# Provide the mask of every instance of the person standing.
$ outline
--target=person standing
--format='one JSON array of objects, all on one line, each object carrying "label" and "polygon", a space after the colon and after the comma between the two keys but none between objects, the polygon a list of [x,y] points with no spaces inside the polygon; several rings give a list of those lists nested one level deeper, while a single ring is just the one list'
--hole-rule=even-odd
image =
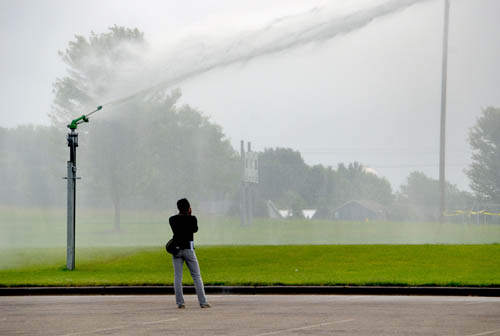
[{"label": "person standing", "polygon": [[179,247],[179,252],[172,256],[174,271],[174,286],[177,308],[185,308],[182,285],[183,271],[183,264],[186,263],[193,279],[199,303],[201,308],[211,308],[205,296],[204,287],[198,262],[194,249],[194,235],[198,230],[197,220],[196,216],[191,215],[192,211],[189,201],[185,198],[176,201],[179,214],[170,217],[169,221],[173,234],[173,239],[175,245]]}]

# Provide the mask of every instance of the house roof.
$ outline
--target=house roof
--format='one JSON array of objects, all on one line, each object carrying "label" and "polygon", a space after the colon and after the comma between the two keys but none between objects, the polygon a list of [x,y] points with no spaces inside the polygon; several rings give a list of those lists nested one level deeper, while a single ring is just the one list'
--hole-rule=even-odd
[{"label": "house roof", "polygon": [[334,211],[335,212],[344,207],[353,203],[359,204],[361,206],[373,212],[378,213],[385,211],[385,207],[379,203],[374,201],[368,200],[351,200],[336,208]]}]

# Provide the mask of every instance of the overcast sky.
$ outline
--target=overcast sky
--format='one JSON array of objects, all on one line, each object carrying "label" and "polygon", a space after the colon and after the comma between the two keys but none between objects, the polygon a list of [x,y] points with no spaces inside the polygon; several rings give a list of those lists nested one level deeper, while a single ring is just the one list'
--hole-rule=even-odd
[{"label": "overcast sky", "polygon": [[[308,43],[292,49],[215,69],[178,85],[183,92],[182,102],[194,106],[218,123],[237,149],[242,138],[251,141],[257,151],[267,147],[290,147],[300,150],[309,164],[319,163],[336,166],[340,162],[358,161],[388,178],[397,190],[410,171],[419,170],[434,178],[438,177],[441,53],[443,14],[443,0],[430,0],[421,2],[394,14],[382,17],[359,29],[321,42]],[[278,18],[300,15],[314,7],[327,8],[342,13],[370,7],[385,0],[301,1],[297,0],[223,1],[52,1],[0,0],[0,16],[2,51],[0,57],[2,98],[0,102],[0,127],[11,127],[26,123],[49,124],[47,116],[52,100],[52,82],[65,74],[65,67],[57,55],[76,34],[88,36],[91,30],[101,33],[114,24],[139,28],[152,46],[158,50],[175,46],[176,41],[196,40],[208,36],[207,45],[237,32],[258,30]],[[500,0],[451,0],[447,145],[447,179],[462,188],[467,188],[469,182],[462,171],[469,165],[471,152],[467,141],[468,131],[485,106],[500,106],[500,66]]]}]

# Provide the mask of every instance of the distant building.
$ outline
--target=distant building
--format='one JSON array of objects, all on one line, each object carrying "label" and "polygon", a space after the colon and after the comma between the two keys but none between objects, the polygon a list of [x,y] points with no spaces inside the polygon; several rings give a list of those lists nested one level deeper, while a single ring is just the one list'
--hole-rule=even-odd
[{"label": "distant building", "polygon": [[293,211],[289,209],[280,209],[279,212],[282,217],[283,219],[284,217],[284,219],[293,217]]},{"label": "distant building", "polygon": [[303,217],[306,219],[311,219],[313,218],[317,211],[316,209],[303,209],[302,212]]},{"label": "distant building", "polygon": [[347,202],[341,206],[333,210],[331,219],[335,220],[352,221],[368,221],[387,220],[386,211],[384,206],[374,201],[350,200],[352,201]]},{"label": "distant building", "polygon": [[[293,211],[290,209],[278,209],[274,203],[270,200],[266,202],[268,213],[269,218],[276,219],[284,219],[293,218]],[[316,209],[302,209],[301,213],[304,219],[312,219],[316,212]]]}]

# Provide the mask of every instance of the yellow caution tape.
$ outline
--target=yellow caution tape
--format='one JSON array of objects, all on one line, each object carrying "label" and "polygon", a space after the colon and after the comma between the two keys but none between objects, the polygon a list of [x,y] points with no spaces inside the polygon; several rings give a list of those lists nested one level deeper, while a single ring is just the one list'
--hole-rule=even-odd
[{"label": "yellow caution tape", "polygon": [[496,216],[500,216],[500,213],[497,213],[489,212],[485,210],[477,211],[468,211],[458,210],[453,213],[449,213],[445,212],[444,215],[448,217],[466,215],[479,215]]}]

